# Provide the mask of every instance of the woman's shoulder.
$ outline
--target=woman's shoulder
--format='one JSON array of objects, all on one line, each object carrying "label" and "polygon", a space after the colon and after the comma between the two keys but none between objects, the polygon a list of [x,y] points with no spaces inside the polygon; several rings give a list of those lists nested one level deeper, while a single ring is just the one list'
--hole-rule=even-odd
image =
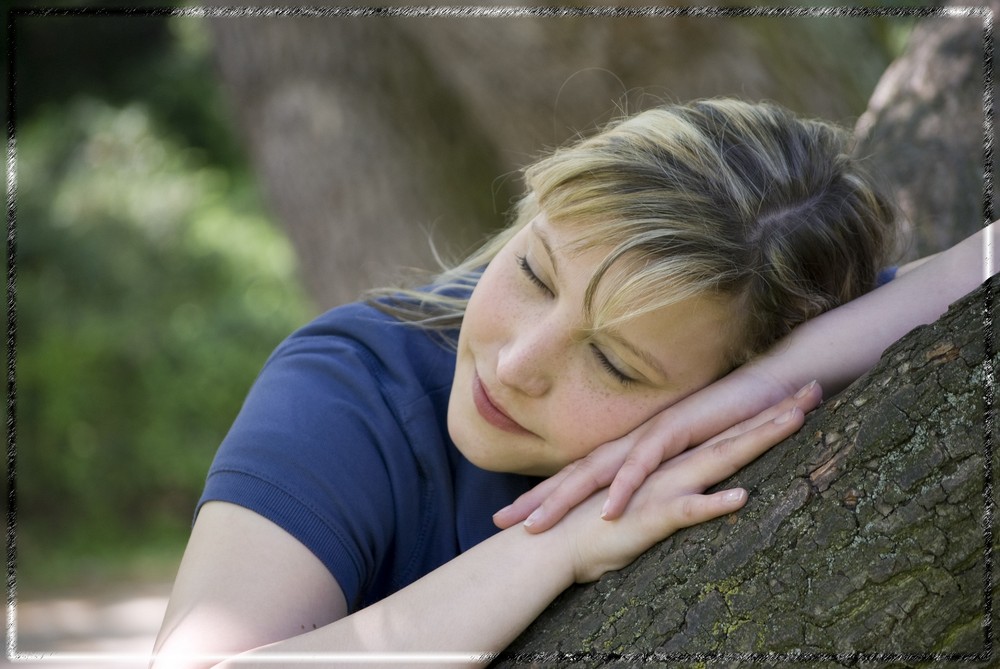
[{"label": "woman's shoulder", "polygon": [[899,268],[896,266],[889,266],[879,271],[876,278],[876,287],[880,287],[892,281],[895,277]]},{"label": "woman's shoulder", "polygon": [[321,314],[294,332],[281,342],[267,360],[258,379],[286,379],[286,385],[306,386],[326,397],[341,397],[340,401],[358,403],[384,403],[387,409],[398,414],[397,419],[401,424],[409,423],[405,408],[415,403],[430,401],[436,405],[446,401],[454,373],[455,353],[436,333],[399,320],[368,303],[357,302],[336,307]]},{"label": "woman's shoulder", "polygon": [[[403,324],[366,303],[351,303],[323,313],[284,340],[265,364],[214,461],[201,501],[222,500],[242,505],[271,520],[297,538],[324,562],[352,603],[372,593],[387,594],[390,583],[412,578],[409,555],[419,550],[430,550],[421,542],[434,517],[446,517],[444,507],[426,502],[425,490],[447,486],[451,471],[446,421],[447,402],[454,369],[454,354],[435,344],[422,330]],[[446,534],[431,556],[440,561],[440,551],[456,542]],[[397,565],[392,546],[404,546]]]},{"label": "woman's shoulder", "polygon": [[427,357],[436,359],[453,357],[454,353],[429,331],[414,324],[401,321],[368,302],[356,302],[335,307],[321,314],[291,334],[277,349],[276,353],[288,348],[307,346],[325,346],[339,350],[347,347],[366,351],[384,364],[394,362],[400,358],[404,360]]},{"label": "woman's shoulder", "polygon": [[400,322],[368,302],[359,301],[334,307],[320,314],[292,333],[286,341],[291,342],[310,337],[340,337],[356,340],[361,343],[368,342],[376,343],[385,339],[394,339],[405,335],[396,325]]}]

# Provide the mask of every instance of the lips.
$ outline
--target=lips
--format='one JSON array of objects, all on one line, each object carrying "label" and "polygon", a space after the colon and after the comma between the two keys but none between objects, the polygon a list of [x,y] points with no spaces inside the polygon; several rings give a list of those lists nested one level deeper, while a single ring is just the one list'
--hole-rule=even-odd
[{"label": "lips", "polygon": [[533,434],[510,417],[498,406],[494,402],[483,385],[477,372],[473,378],[472,391],[473,400],[477,410],[483,419],[493,427],[512,434],[525,435]]}]

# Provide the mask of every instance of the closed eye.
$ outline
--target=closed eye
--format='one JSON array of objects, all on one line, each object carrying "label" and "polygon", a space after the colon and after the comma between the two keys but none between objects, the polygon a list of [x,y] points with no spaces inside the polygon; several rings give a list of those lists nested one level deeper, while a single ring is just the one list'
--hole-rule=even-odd
[{"label": "closed eye", "polygon": [[529,281],[545,292],[551,295],[553,294],[552,290],[539,278],[531,268],[527,260],[527,257],[523,255],[517,255],[517,261],[518,265]]},{"label": "closed eye", "polygon": [[629,387],[636,383],[636,380],[628,376],[619,370],[607,357],[600,349],[593,345],[590,346],[598,361],[606,371],[620,383],[624,386]]}]

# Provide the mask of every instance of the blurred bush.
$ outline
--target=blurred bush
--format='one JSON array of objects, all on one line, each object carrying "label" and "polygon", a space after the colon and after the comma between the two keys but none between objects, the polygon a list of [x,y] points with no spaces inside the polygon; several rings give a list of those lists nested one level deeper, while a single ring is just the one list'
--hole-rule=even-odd
[{"label": "blurred bush", "polygon": [[[174,114],[180,125],[172,128],[155,104],[158,86],[141,89],[150,97],[114,104],[78,94],[66,105],[42,105],[18,127],[17,258],[17,395],[19,578],[30,584],[51,578],[42,571],[68,556],[136,550],[167,540],[181,546],[210,461],[266,355],[285,335],[308,318],[311,309],[297,280],[295,256],[288,242],[264,215],[249,173],[228,154],[224,159],[190,139],[213,129],[187,127],[206,113]],[[182,54],[163,63],[176,70],[186,56]],[[204,80],[188,87],[193,93],[204,89]]]}]

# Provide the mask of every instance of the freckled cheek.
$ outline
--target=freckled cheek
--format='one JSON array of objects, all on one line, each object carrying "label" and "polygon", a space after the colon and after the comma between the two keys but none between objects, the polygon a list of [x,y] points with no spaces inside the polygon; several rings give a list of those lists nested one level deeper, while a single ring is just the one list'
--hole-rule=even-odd
[{"label": "freckled cheek", "polygon": [[510,319],[511,310],[503,290],[496,290],[496,281],[480,284],[467,307],[463,324],[463,329],[473,344],[482,345],[494,339],[506,329],[506,324]]},{"label": "freckled cheek", "polygon": [[524,310],[522,305],[514,288],[518,285],[514,282],[517,277],[501,271],[495,271],[490,274],[484,275],[470,305],[479,325],[479,329],[486,332],[496,332],[498,328],[503,329]]},{"label": "freckled cheek", "polygon": [[596,447],[625,435],[644,421],[649,410],[642,402],[632,401],[613,394],[591,382],[577,380],[566,384],[567,392],[563,394],[557,406],[556,430],[561,434],[563,449],[571,461],[586,455]]}]

